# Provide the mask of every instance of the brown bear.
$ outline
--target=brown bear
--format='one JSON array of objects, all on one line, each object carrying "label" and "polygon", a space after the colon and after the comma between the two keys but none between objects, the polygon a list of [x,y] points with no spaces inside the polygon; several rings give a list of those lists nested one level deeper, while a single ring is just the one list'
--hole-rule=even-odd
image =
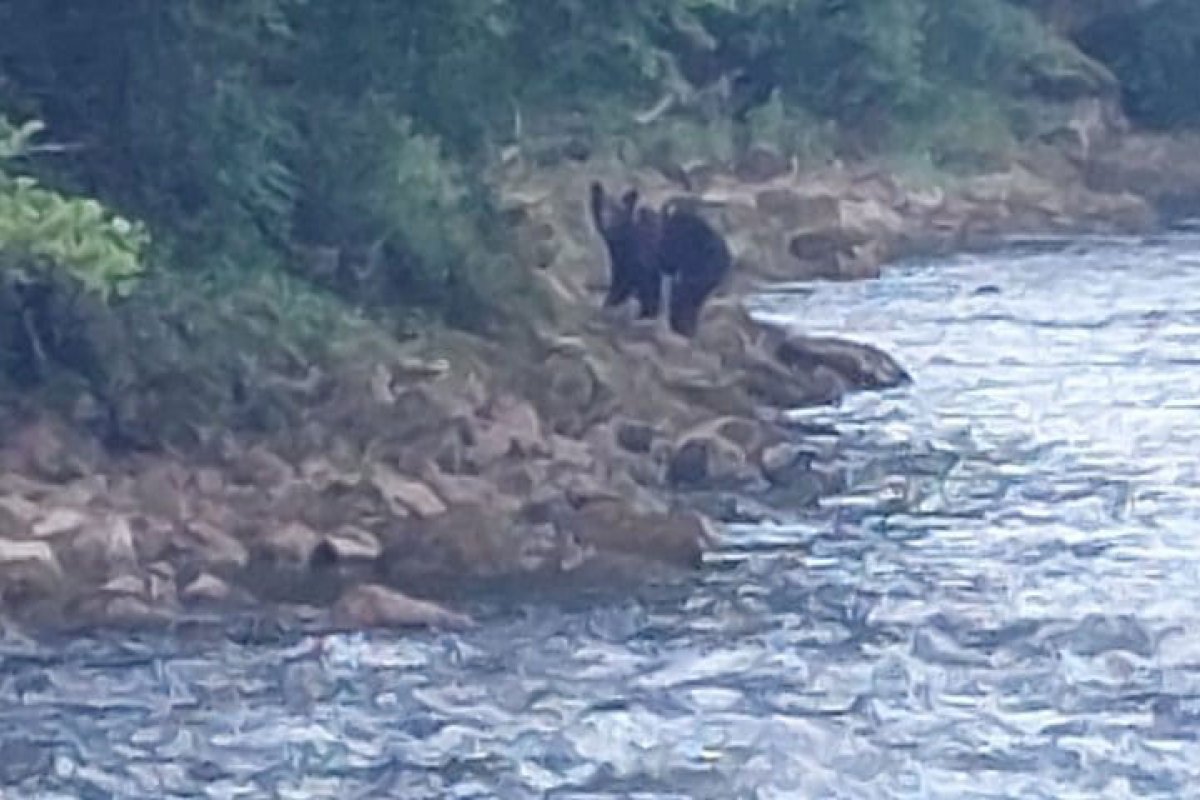
[{"label": "brown bear", "polygon": [[703,305],[725,278],[732,266],[732,256],[724,238],[695,211],[669,204],[661,210],[637,208],[638,194],[632,189],[623,194],[620,204],[611,200],[600,183],[592,182],[591,199],[593,220],[607,247],[611,265],[611,283],[604,303],[606,307],[616,306],[636,294],[640,305],[640,318],[655,318],[661,307],[662,279],[670,279],[669,326],[680,336],[690,337],[695,334]]}]

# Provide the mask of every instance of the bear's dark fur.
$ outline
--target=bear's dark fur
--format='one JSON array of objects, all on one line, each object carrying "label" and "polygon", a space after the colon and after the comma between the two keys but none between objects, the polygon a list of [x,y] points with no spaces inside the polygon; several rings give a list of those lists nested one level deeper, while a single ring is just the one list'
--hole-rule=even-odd
[{"label": "bear's dark fur", "polygon": [[609,197],[600,183],[594,182],[591,187],[591,211],[595,226],[605,242],[609,255],[611,267],[611,280],[604,302],[605,307],[619,306],[635,294],[640,306],[639,318],[653,318],[658,315],[661,305],[661,279],[655,259],[656,222],[637,210],[638,192],[632,189],[626,192],[618,203]]},{"label": "bear's dark fur", "polygon": [[619,204],[610,200],[600,182],[591,185],[591,203],[593,220],[607,247],[611,265],[611,283],[604,303],[606,307],[616,306],[636,294],[641,305],[639,318],[655,318],[660,310],[663,277],[670,280],[669,325],[679,335],[690,337],[695,334],[703,305],[724,279],[732,266],[732,257],[724,238],[695,212],[684,208],[668,206],[660,210],[637,208],[638,195],[635,189],[627,191]]}]

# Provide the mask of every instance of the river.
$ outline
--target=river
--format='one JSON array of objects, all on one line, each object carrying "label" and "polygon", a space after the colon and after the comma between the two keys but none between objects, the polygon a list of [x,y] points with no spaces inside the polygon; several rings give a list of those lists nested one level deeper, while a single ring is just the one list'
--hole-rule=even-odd
[{"label": "river", "polygon": [[914,376],[913,385],[798,416],[838,430],[838,453],[852,476],[849,491],[787,524],[733,527],[705,570],[685,584],[595,602],[479,603],[480,628],[464,634],[407,635],[98,637],[50,645],[12,638],[0,641],[0,797],[9,798],[669,798],[1200,798],[1200,236],[1185,231],[1144,239],[1026,240],[992,254],[895,264],[880,281],[795,287],[756,299],[756,313],[816,332],[874,342],[895,355]]}]

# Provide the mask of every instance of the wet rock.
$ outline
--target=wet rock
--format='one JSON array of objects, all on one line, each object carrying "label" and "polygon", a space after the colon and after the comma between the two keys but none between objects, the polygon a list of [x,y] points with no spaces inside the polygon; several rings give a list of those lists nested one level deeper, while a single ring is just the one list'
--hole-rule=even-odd
[{"label": "wet rock", "polygon": [[764,475],[773,486],[786,488],[795,486],[809,479],[811,473],[812,455],[808,449],[792,443],[780,443],[765,449],[761,455],[760,466]]},{"label": "wet rock", "polygon": [[412,515],[422,520],[445,513],[447,509],[445,503],[424,483],[406,478],[388,467],[377,464],[372,471],[370,480],[388,504],[393,514],[402,517]]},{"label": "wet rock", "polygon": [[332,619],[335,625],[356,628],[397,628],[428,627],[457,630],[472,627],[473,621],[466,615],[452,611],[432,602],[416,599],[379,585],[361,585],[347,590],[339,599],[333,608]]},{"label": "wet rock", "polygon": [[630,420],[624,420],[617,423],[615,435],[617,443],[624,449],[632,453],[641,454],[649,453],[656,434],[654,427],[646,423]]},{"label": "wet rock", "polygon": [[9,598],[14,594],[30,594],[38,596],[47,596],[53,593],[62,585],[64,574],[56,555],[50,545],[43,541],[17,541],[0,538],[0,598]]},{"label": "wet rock", "polygon": [[168,610],[153,605],[145,599],[132,595],[120,594],[115,596],[100,595],[98,599],[102,601],[95,610],[91,611],[85,606],[85,615],[91,617],[100,623],[121,626],[138,627],[162,624],[170,620],[172,616]]},{"label": "wet rock", "polygon": [[691,511],[671,513],[638,511],[622,500],[606,500],[589,504],[566,519],[563,524],[581,545],[603,551],[627,554],[642,559],[689,567],[698,566],[703,554],[718,541],[718,536],[711,522],[698,513]]},{"label": "wet rock", "polygon": [[706,482],[708,478],[708,447],[706,442],[701,440],[688,440],[676,449],[671,458],[668,468],[667,479],[673,484],[698,486]]},{"label": "wet rock", "polygon": [[751,471],[747,469],[747,456],[739,446],[718,434],[710,432],[689,434],[676,445],[667,467],[667,479],[672,485],[689,488],[707,488],[726,487],[741,484],[753,479]]},{"label": "wet rock", "polygon": [[792,369],[813,373],[818,367],[825,367],[846,380],[850,387],[858,389],[880,389],[896,387],[911,381],[910,376],[893,358],[881,350],[869,345],[828,338],[794,335],[787,338],[777,346],[776,355],[780,362]]}]

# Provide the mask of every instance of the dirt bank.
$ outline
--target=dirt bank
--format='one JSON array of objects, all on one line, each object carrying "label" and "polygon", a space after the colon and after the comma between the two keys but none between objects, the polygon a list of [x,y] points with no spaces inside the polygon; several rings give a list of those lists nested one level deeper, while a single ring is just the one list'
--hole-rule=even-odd
[{"label": "dirt bank", "polygon": [[[872,163],[802,171],[763,150],[738,165],[688,165],[635,172],[597,162],[531,169],[516,161],[497,174],[506,212],[520,231],[524,262],[548,288],[552,313],[518,342],[495,342],[443,331],[408,343],[377,334],[326,365],[259,358],[233,381],[242,415],[273,424],[226,426],[179,408],[178,398],[203,396],[170,370],[130,392],[127,414],[146,434],[139,450],[110,451],[91,432],[86,391],[59,413],[26,396],[10,396],[0,420],[0,604],[5,616],[44,623],[156,623],[199,609],[309,608],[303,616],[337,625],[467,625],[469,620],[436,604],[460,589],[498,580],[586,579],[694,569],[722,534],[711,513],[715,493],[755,496],[795,511],[837,489],[842,479],[828,446],[780,423],[781,409],[835,402],[847,392],[895,386],[907,379],[901,365],[867,345],[765,328],[748,319],[737,298],[760,284],[805,278],[872,278],[888,260],[909,254],[981,245],[1004,233],[1082,230],[1142,232],[1158,225],[1162,207],[1180,207],[1200,189],[1191,143],[1117,135],[1094,141],[1082,125],[1063,141],[1030,150],[994,171],[933,188]],[[596,176],[637,184],[652,203],[679,192],[698,197],[732,244],[737,260],[736,279],[706,311],[696,340],[683,340],[665,327],[597,310],[606,272],[604,252],[585,212],[586,184]]]}]

